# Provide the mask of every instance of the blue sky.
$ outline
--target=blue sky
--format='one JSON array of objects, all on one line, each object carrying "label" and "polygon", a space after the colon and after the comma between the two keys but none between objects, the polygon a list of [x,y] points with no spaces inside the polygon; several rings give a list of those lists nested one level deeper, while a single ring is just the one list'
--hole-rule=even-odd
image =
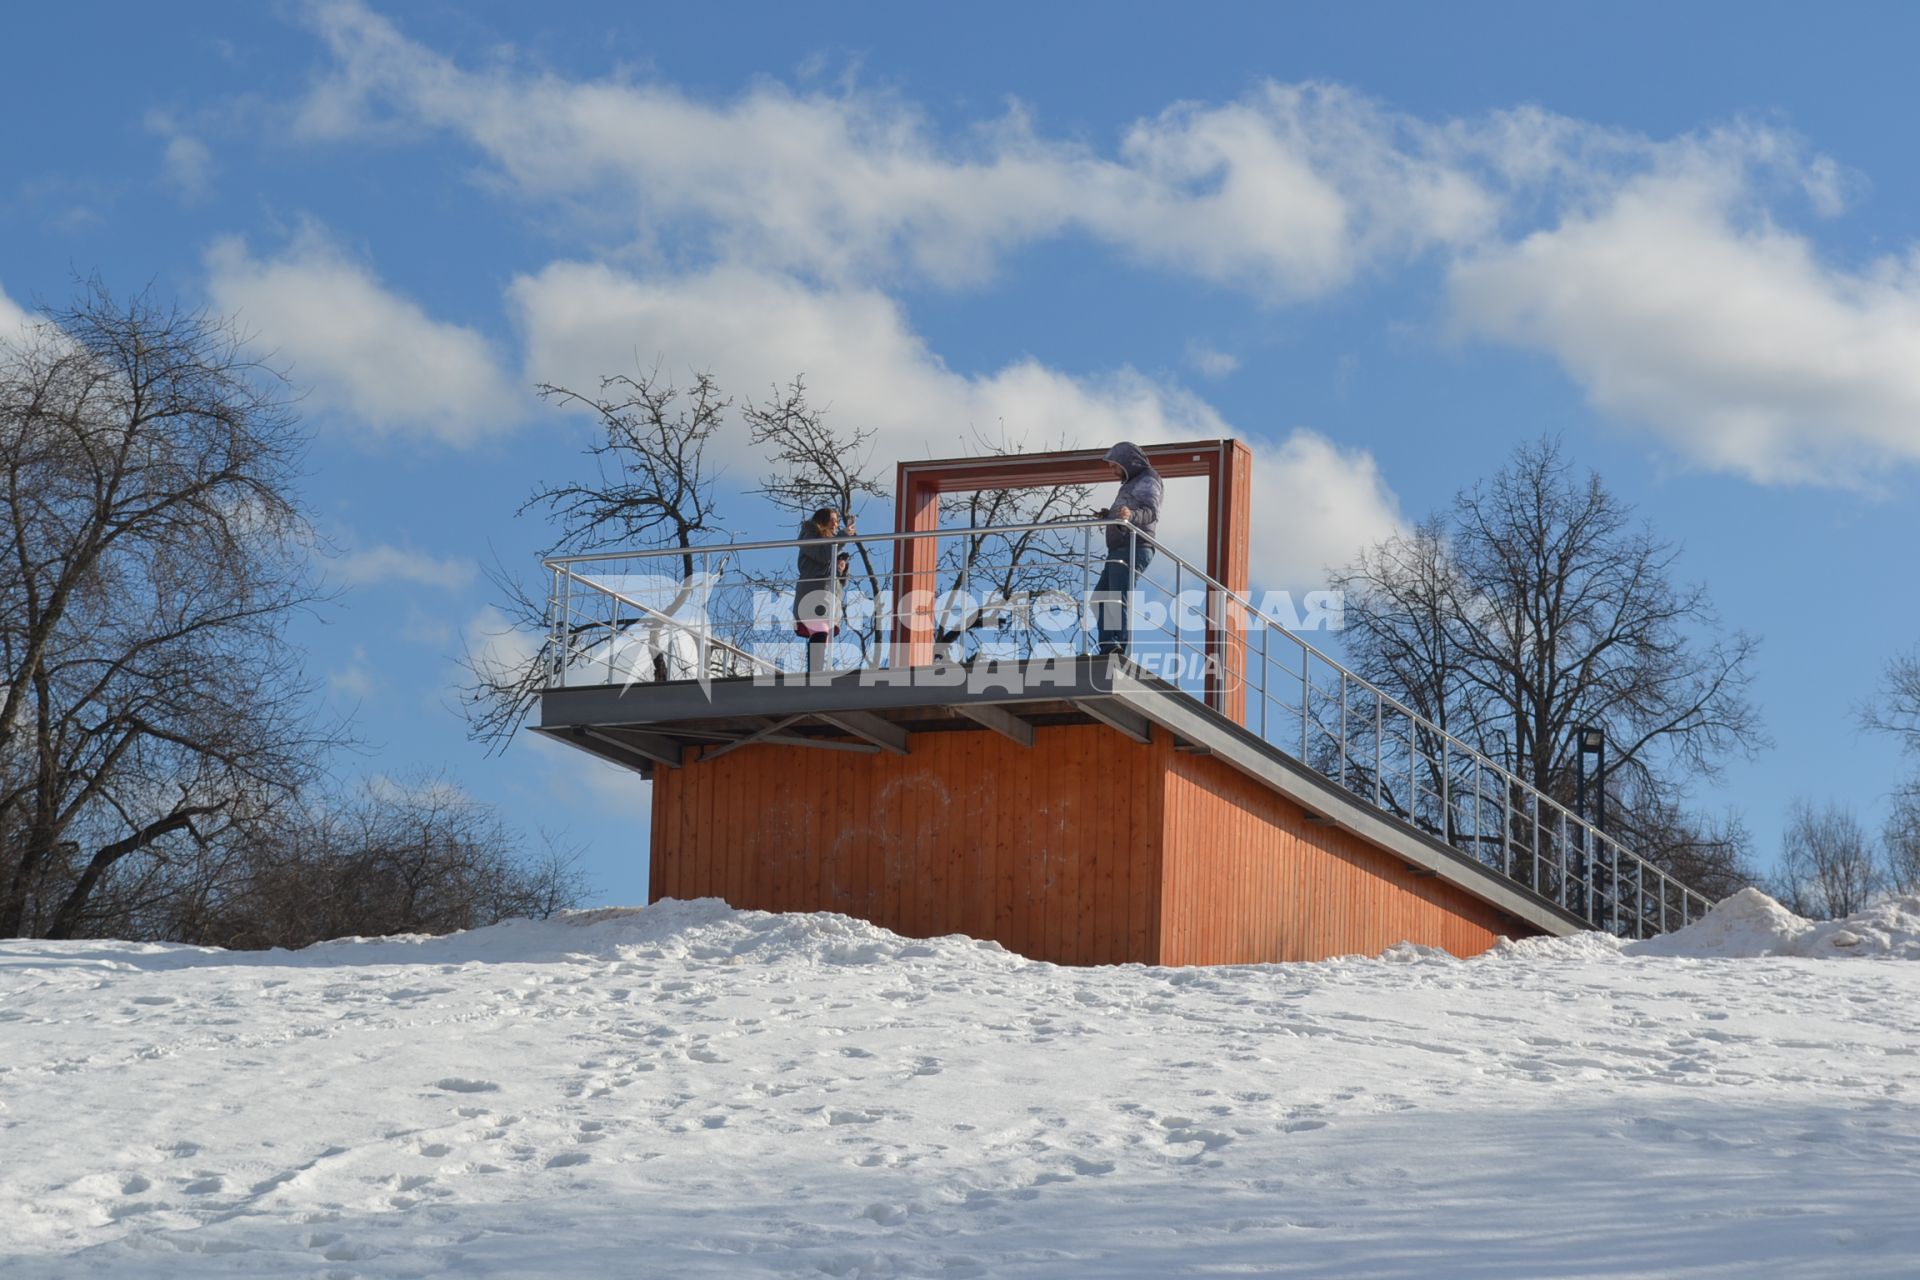
[{"label": "blue sky", "polygon": [[[646,791],[632,777],[526,739],[496,758],[467,743],[451,694],[462,640],[488,632],[486,563],[529,564],[546,531],[511,515],[534,481],[578,475],[584,424],[531,400],[535,380],[585,381],[645,355],[752,390],[801,370],[844,422],[877,428],[885,456],[954,452],[970,426],[1001,421],[1035,439],[1240,434],[1260,456],[1256,578],[1294,586],[1491,470],[1517,442],[1554,431],[1683,552],[1681,575],[1708,583],[1726,623],[1764,637],[1754,691],[1777,745],[1694,798],[1743,812],[1769,858],[1789,797],[1839,798],[1876,822],[1904,762],[1851,723],[1887,658],[1920,638],[1909,565],[1920,442],[1920,296],[1910,59],[1920,12],[1904,6],[1740,5],[1041,6],[746,8],[485,5],[35,6],[0,15],[9,122],[0,139],[0,325],[92,271],[237,313],[306,393],[311,506],[344,555],[328,566],[341,603],[291,637],[373,747],[343,773],[443,769],[524,829],[553,828],[584,844],[600,901],[643,897]],[[749,530],[764,517],[739,497],[727,513]]]}]

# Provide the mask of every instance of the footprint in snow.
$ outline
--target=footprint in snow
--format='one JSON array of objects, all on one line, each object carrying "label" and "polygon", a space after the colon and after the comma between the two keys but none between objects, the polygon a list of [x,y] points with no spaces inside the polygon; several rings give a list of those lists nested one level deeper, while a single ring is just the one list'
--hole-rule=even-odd
[{"label": "footprint in snow", "polygon": [[498,1091],[500,1086],[495,1082],[457,1077],[447,1077],[434,1082],[434,1087],[448,1091],[462,1093],[474,1093]]}]

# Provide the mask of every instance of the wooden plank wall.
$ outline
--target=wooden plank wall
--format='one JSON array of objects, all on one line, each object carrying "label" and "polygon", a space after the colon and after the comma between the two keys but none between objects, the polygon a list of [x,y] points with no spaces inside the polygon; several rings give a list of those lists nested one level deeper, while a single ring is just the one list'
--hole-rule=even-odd
[{"label": "wooden plank wall", "polygon": [[1488,949],[1500,935],[1525,936],[1537,931],[1434,877],[1417,875],[1400,859],[1332,826],[1309,822],[1301,807],[1214,758],[1168,753],[1165,777],[1165,880],[1161,900],[1162,963],[1179,965],[1314,960],[1345,954],[1376,955],[1396,942],[1411,941],[1466,957]]},{"label": "wooden plank wall", "polygon": [[838,910],[913,937],[959,933],[993,940],[1030,957],[1071,964],[1121,963],[1206,964],[1320,959],[1339,954],[1374,954],[1404,939],[1467,956],[1487,949],[1499,935],[1524,936],[1531,928],[1349,834],[1307,820],[1302,808],[1212,757],[1178,753],[1163,732],[1149,748],[1099,725],[1040,727],[1031,751],[985,730],[914,734],[906,757],[757,745],[655,775],[651,887],[653,898],[717,896],[738,907],[778,911]]},{"label": "wooden plank wall", "polygon": [[1158,953],[1158,869],[1164,748],[1148,748],[1099,725],[1039,727],[1031,750],[985,730],[913,734],[908,756],[755,745],[655,775],[650,891],[654,898],[718,896],[736,907],[780,911],[830,910],[852,914],[911,937],[960,933],[994,940],[1031,957],[1071,964],[1154,962]]}]

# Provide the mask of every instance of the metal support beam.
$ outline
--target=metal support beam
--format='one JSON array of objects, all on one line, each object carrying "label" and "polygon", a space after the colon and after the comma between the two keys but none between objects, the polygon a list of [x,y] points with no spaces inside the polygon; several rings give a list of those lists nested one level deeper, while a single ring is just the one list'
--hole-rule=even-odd
[{"label": "metal support beam", "polygon": [[895,754],[905,756],[908,752],[908,731],[870,712],[852,711],[841,711],[830,713],[819,713],[815,718]]},{"label": "metal support beam", "polygon": [[1030,722],[999,707],[988,704],[969,705],[963,704],[953,708],[958,714],[1002,735],[1026,748],[1032,748],[1034,741],[1034,727]]},{"label": "metal support beam", "polygon": [[608,731],[589,729],[584,731],[587,736],[644,757],[652,762],[670,767],[681,767],[684,763],[684,746],[670,738],[657,734],[631,730]]},{"label": "metal support beam", "polygon": [[[764,717],[755,717],[747,721],[748,728],[755,734],[755,742],[767,745],[787,745],[866,753],[877,752],[878,748],[866,743],[850,743],[834,739],[811,738],[796,734],[765,732],[773,727],[773,721]],[[674,724],[665,728],[676,739],[692,739],[697,744],[713,743],[719,745],[736,743],[743,735],[738,731],[725,732]]]},{"label": "metal support beam", "polygon": [[1114,700],[1103,698],[1076,699],[1070,703],[1074,708],[1099,721],[1141,744],[1151,744],[1151,725],[1147,718]]},{"label": "metal support beam", "polygon": [[732,741],[709,752],[702,757],[702,762],[711,761],[743,746],[767,739],[779,730],[806,718],[802,715],[792,715],[779,720],[766,722],[762,728]]}]

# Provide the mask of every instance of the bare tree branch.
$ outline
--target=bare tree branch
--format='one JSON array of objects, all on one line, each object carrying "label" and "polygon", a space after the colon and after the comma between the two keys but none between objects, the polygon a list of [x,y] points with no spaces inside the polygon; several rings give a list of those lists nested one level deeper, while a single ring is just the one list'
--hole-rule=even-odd
[{"label": "bare tree branch", "polygon": [[110,884],[139,882],[172,856],[197,850],[205,833],[255,819],[270,795],[294,793],[345,731],[315,719],[311,688],[281,633],[289,613],[318,601],[310,570],[313,535],[294,493],[303,439],[277,376],[248,357],[232,327],[207,314],[167,306],[144,294],[121,304],[96,280],[85,284],[76,302],[20,341],[0,347],[0,481],[7,495],[0,537],[0,932],[66,936],[124,915],[125,896],[101,897]]},{"label": "bare tree branch", "polygon": [[1735,845],[1720,827],[1687,820],[1678,803],[1694,780],[1713,776],[1724,757],[1768,745],[1757,712],[1745,695],[1758,642],[1746,633],[1724,634],[1704,588],[1676,583],[1677,549],[1653,536],[1593,473],[1577,474],[1555,440],[1521,446],[1498,474],[1458,495],[1451,510],[1363,552],[1334,582],[1346,596],[1347,646],[1359,673],[1564,804],[1575,798],[1576,727],[1597,727],[1607,735],[1607,826],[1636,850],[1676,866],[1686,848]]}]

